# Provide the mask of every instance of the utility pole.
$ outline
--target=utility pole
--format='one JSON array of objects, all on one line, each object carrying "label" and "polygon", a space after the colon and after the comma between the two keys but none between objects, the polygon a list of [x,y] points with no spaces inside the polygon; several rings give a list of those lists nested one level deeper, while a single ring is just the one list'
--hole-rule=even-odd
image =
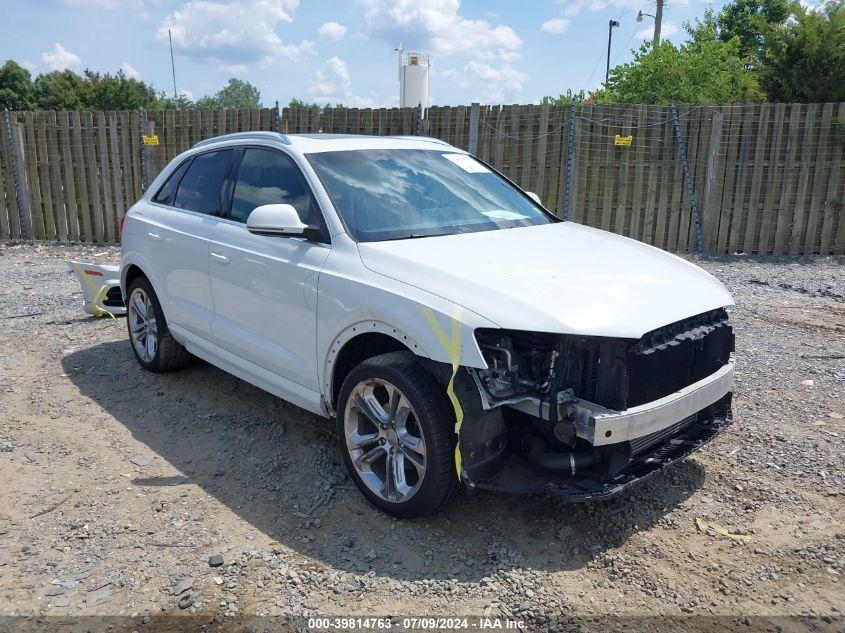
[{"label": "utility pole", "polygon": [[176,80],[175,69],[175,64],[174,60],[172,42],[171,31],[172,30],[168,29],[168,35],[170,50],[171,61],[173,82],[173,88],[174,102],[177,98]]},{"label": "utility pole", "polygon": [[[608,46],[607,51],[606,76],[605,82],[606,84],[609,78],[610,57],[611,53],[612,31],[613,27],[619,27],[620,25],[619,21],[615,20],[610,20],[609,23]],[[658,0],[659,2],[662,0]]]},{"label": "utility pole", "polygon": [[655,50],[659,45],[660,41],[662,17],[663,16],[664,0],[656,0],[656,7],[654,35],[653,43]]}]

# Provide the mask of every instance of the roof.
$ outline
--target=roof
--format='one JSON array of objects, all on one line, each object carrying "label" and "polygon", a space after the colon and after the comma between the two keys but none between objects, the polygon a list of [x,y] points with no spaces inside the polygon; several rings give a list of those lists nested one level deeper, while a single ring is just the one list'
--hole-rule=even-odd
[{"label": "roof", "polygon": [[312,153],[328,151],[368,149],[433,149],[437,147],[453,149],[451,145],[439,139],[417,136],[370,136],[366,135],[313,133],[303,134],[287,134],[265,131],[250,131],[223,135],[203,140],[194,145],[194,148],[209,146],[218,143],[238,142],[242,143],[252,141],[278,143],[305,153]]}]

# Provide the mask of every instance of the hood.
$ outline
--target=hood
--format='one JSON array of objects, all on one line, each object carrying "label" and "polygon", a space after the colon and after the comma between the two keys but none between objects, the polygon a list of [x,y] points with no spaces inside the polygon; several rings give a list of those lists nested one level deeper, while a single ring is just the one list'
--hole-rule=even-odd
[{"label": "hood", "polygon": [[719,281],[698,267],[667,252],[621,236],[569,222],[548,225],[435,237],[357,244],[363,263],[368,269],[455,302],[506,329],[631,338],[638,338],[648,331],[710,310],[734,304],[729,293]]}]

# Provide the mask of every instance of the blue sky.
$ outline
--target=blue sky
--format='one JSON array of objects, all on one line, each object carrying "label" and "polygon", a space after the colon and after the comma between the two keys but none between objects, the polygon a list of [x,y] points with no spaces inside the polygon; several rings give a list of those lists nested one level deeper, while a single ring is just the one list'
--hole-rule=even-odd
[{"label": "blue sky", "polygon": [[[430,91],[433,105],[528,103],[572,89],[595,89],[603,81],[609,19],[618,19],[622,25],[615,30],[611,62],[628,62],[631,50],[652,37],[653,21],[635,22],[636,12],[654,13],[652,0],[93,0],[6,0],[4,36],[0,42],[0,61],[11,57],[36,73],[57,69],[116,71],[119,67],[169,93],[173,92],[166,30],[171,29],[176,59],[177,89],[194,98],[217,91],[231,75],[251,82],[260,88],[263,102],[285,104],[292,98],[362,107],[398,105],[398,83],[394,48],[402,42],[406,50],[430,53],[432,62]],[[707,6],[719,7],[725,1],[669,0],[664,16],[663,35],[675,41],[683,40],[682,22],[701,15]]]}]

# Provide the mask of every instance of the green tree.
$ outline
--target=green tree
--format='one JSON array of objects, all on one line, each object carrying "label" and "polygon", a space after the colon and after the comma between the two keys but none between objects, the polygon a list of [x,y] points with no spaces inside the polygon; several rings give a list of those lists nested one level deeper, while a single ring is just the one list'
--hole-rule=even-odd
[{"label": "green tree", "polygon": [[794,11],[795,3],[791,0],[735,0],[723,6],[715,20],[720,38],[724,43],[735,37],[739,38],[739,54],[743,57],[748,58],[753,66],[763,58],[767,36],[773,26],[782,25]]},{"label": "green tree", "polygon": [[214,95],[203,97],[196,101],[195,107],[205,109],[256,109],[261,107],[260,90],[248,82],[234,78],[230,78],[225,86]]},{"label": "green tree", "polygon": [[82,77],[70,70],[55,71],[37,76],[34,85],[34,90],[37,109],[50,110],[80,110],[86,107],[88,99],[88,87]]},{"label": "green tree", "polygon": [[777,28],[771,30],[767,37],[767,45],[760,71],[760,82],[771,102],[845,102],[845,2],[841,0],[830,0],[816,10],[808,10],[796,5],[794,19]]},{"label": "green tree", "polygon": [[308,103],[297,98],[292,98],[289,102],[287,106],[289,108],[322,108],[317,102]]},{"label": "green tree", "polygon": [[196,108],[196,103],[192,101],[184,95],[179,95],[175,98],[166,96],[162,93],[156,105],[156,109],[169,110],[187,110]]},{"label": "green tree", "polygon": [[87,86],[86,107],[92,110],[116,110],[144,108],[153,109],[159,106],[163,96],[157,93],[153,86],[135,78],[130,78],[120,69],[114,76],[108,73],[102,74],[86,69],[84,72],[85,82]]},{"label": "green tree", "polygon": [[574,102],[579,105],[584,103],[588,100],[584,89],[574,94],[571,89],[567,89],[566,94],[561,94],[557,97],[548,96],[544,96],[541,101],[541,105],[554,105],[558,106],[565,105],[570,105]]},{"label": "green tree", "polygon": [[0,109],[19,110],[30,110],[34,108],[33,97],[33,86],[30,72],[12,60],[7,60],[0,70]]},{"label": "green tree", "polygon": [[663,41],[656,48],[648,41],[635,54],[632,62],[611,69],[608,83],[594,95],[596,103],[642,103],[646,104],[699,103],[715,104],[762,101],[764,97],[754,74],[746,71],[746,60],[739,52],[740,40],[734,37],[725,43],[718,37],[715,24],[712,20],[699,22],[695,26],[685,25],[692,39],[677,47],[669,41]]}]

